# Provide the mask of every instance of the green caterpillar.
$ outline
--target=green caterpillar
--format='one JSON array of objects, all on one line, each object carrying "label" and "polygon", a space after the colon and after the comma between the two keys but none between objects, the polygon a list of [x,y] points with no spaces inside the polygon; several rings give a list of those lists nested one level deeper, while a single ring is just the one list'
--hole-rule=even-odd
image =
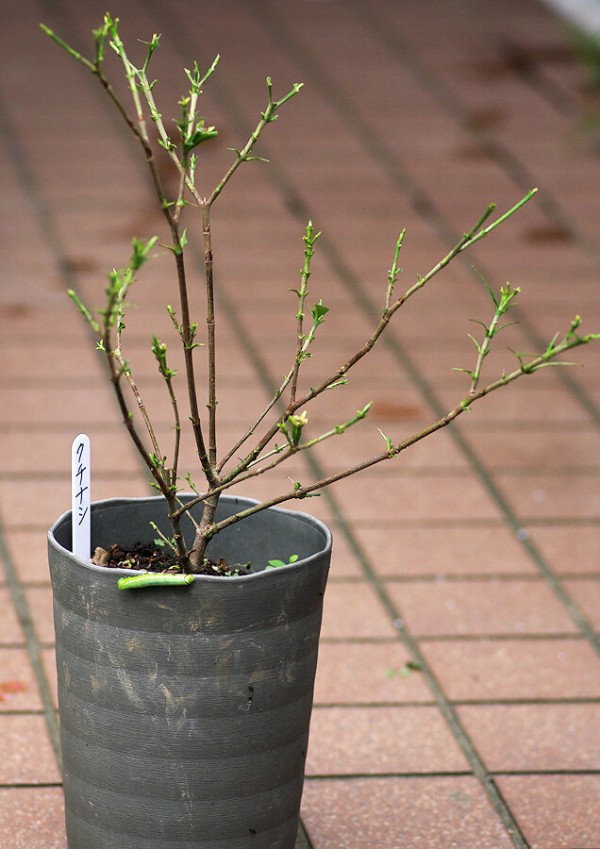
[{"label": "green caterpillar", "polygon": [[167,586],[187,586],[194,582],[196,576],[188,574],[144,573],[120,578],[117,583],[118,590],[135,589],[146,587]]}]

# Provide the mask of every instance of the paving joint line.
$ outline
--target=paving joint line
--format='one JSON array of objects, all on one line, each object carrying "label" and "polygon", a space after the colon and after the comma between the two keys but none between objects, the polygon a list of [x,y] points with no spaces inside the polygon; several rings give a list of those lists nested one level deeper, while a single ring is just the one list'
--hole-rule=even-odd
[{"label": "paving joint line", "polygon": [[454,771],[425,771],[371,772],[336,773],[328,774],[317,773],[313,774],[307,774],[306,779],[313,781],[333,781],[383,779],[390,779],[405,778],[412,779],[451,778],[455,777],[472,778],[472,773],[465,771],[452,770]]},{"label": "paving joint line", "polygon": [[[469,698],[453,698],[448,701],[455,707],[471,706],[484,707],[507,706],[554,706],[561,705],[580,706],[600,704],[600,695],[595,697],[529,698]],[[402,710],[426,707],[437,707],[437,703],[433,700],[417,700],[361,701],[345,702],[341,701],[325,702],[315,702],[314,707],[316,711],[322,710],[341,709],[351,711],[357,709],[361,710],[367,707],[374,710],[383,710],[391,708]],[[417,676],[420,674],[420,670],[410,674]],[[489,769],[490,774],[495,771]],[[20,713],[28,713],[24,711]]]},{"label": "paving joint line", "polygon": [[505,633],[481,634],[483,633],[468,634],[434,635],[420,634],[418,637],[420,643],[443,642],[473,642],[480,643],[485,640],[491,642],[506,642],[515,641],[519,642],[536,641],[540,642],[549,641],[561,641],[565,640],[582,641],[586,638],[580,632],[561,632],[543,633],[535,632],[524,634],[522,632],[516,633],[511,632]]}]

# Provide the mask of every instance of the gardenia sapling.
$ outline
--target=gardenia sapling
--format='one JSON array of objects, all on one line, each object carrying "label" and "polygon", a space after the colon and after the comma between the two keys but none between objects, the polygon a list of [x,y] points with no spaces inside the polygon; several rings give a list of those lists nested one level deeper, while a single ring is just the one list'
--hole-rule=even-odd
[{"label": "gardenia sapling", "polygon": [[[280,108],[299,93],[302,84],[295,84],[281,99],[274,98],[271,80],[267,77],[267,104],[256,127],[242,148],[233,148],[233,161],[221,180],[206,197],[197,188],[197,148],[218,135],[197,111],[203,87],[217,68],[218,56],[204,75],[195,62],[192,70],[185,69],[190,90],[179,100],[180,113],[174,138],[167,130],[154,97],[156,82],[147,77],[149,64],[160,42],[157,34],[147,43],[144,60],[138,68],[129,58],[118,30],[119,21],[106,14],[101,26],[94,32],[95,58],[87,59],[42,24],[44,31],[97,78],[139,144],[150,172],[156,198],[169,230],[171,242],[167,247],[174,265],[178,305],[166,307],[184,356],[184,378],[190,415],[190,426],[204,483],[201,493],[188,472],[185,476],[194,496],[184,501],[179,497],[181,421],[175,371],[167,363],[167,344],[153,335],[151,349],[165,384],[173,418],[174,441],[169,460],[164,453],[130,365],[123,352],[122,341],[129,290],[142,266],[152,257],[159,238],[133,239],[130,264],[110,273],[105,306],[94,315],[73,290],[69,294],[97,338],[97,346],[104,354],[125,427],[152,477],[152,483],[165,497],[173,536],[160,540],[172,546],[184,579],[200,569],[208,541],[226,527],[270,506],[316,494],[324,487],[397,456],[412,445],[443,428],[490,393],[552,364],[564,364],[561,358],[567,351],[600,338],[600,333],[579,334],[581,320],[577,315],[564,335],[554,337],[543,352],[533,355],[516,354],[515,368],[486,383],[482,379],[482,366],[520,289],[505,285],[497,294],[487,286],[494,310],[490,323],[478,322],[484,331],[481,340],[471,336],[478,354],[473,369],[463,368],[471,381],[468,391],[448,413],[424,429],[399,442],[380,430],[384,445],[380,452],[334,474],[305,485],[295,481],[291,488],[221,521],[214,520],[220,495],[234,485],[254,479],[300,453],[341,434],[368,416],[370,404],[315,437],[304,436],[312,400],[345,384],[351,371],[373,348],[401,307],[463,252],[488,235],[532,198],[535,188],[507,212],[489,223],[495,205],[490,205],[480,219],[445,256],[401,295],[396,294],[404,232],[398,238],[388,276],[382,315],[366,343],[316,386],[302,388],[302,366],[329,310],[321,301],[308,307],[311,264],[319,234],[309,221],[304,234],[304,258],[299,287],[293,290],[297,300],[295,357],[272,399],[230,449],[221,455],[217,447],[216,327],[214,261],[211,227],[212,207],[241,164],[261,158],[254,155],[254,148],[265,128],[277,119]],[[199,347],[199,324],[191,315],[188,281],[188,236],[183,220],[192,211],[199,215],[202,231],[206,334],[202,352],[207,360],[206,421],[202,421],[194,361]],[[135,112],[130,114],[104,72],[107,47],[114,51],[123,66]],[[179,184],[174,196],[168,196],[158,161],[165,156],[175,168]],[[192,548],[187,549],[181,525],[185,517],[195,523]],[[200,503],[204,506],[200,522],[194,519],[190,509]],[[143,428],[133,414],[137,409]],[[155,127],[155,139],[148,129]]]}]

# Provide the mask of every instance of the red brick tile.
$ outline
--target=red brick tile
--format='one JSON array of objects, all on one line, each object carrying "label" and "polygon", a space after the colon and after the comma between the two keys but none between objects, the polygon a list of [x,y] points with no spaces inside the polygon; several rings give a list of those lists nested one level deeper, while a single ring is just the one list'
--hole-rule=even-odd
[{"label": "red brick tile", "polygon": [[487,580],[483,581],[447,581],[408,583],[386,583],[387,589],[400,611],[400,615],[414,634],[419,636],[496,635],[575,633],[576,628],[548,587],[540,581],[505,581]]},{"label": "red brick tile", "polygon": [[333,548],[330,572],[330,578],[358,578],[363,576],[363,572],[354,552],[344,535],[342,531],[336,530],[335,523],[331,523],[330,528],[333,535]]},{"label": "red brick tile", "polygon": [[364,582],[339,583],[331,580],[325,595],[322,636],[326,638],[344,638],[348,639],[365,638],[384,638],[394,636],[396,633],[391,621],[384,608],[372,589]]},{"label": "red brick tile", "polygon": [[348,707],[318,708],[314,710],[311,723],[311,739],[307,760],[307,775],[452,772],[468,770],[468,764],[438,710],[427,706],[407,707]]},{"label": "red brick tile", "polygon": [[421,672],[408,666],[410,658],[402,644],[391,642],[367,643],[330,643],[322,640],[319,652],[319,660],[315,685],[315,703],[360,704],[431,701],[432,697]]},{"label": "red brick tile", "polygon": [[[96,385],[96,380],[90,376],[100,373],[102,367],[101,359],[90,338],[84,331],[80,333],[77,318],[71,322],[63,317],[63,323],[68,334],[62,344],[58,343],[49,349],[45,338],[31,339],[29,333],[16,339],[6,351],[6,377],[21,373],[24,356],[27,363],[28,378],[36,381],[36,390],[54,386],[59,391],[64,384],[71,382],[78,383],[83,391],[91,383]],[[27,338],[27,345],[23,344]]]},{"label": "red brick tile", "polygon": [[573,849],[596,849],[600,844],[600,781],[597,775],[532,775],[528,776],[500,776],[496,780],[504,796],[514,813],[532,849]]},{"label": "red brick tile", "polygon": [[436,675],[451,700],[487,700],[569,698],[600,698],[600,661],[589,644],[582,640],[521,640],[451,641],[423,643],[422,648]]},{"label": "red brick tile", "polygon": [[12,600],[8,590],[4,588],[0,587],[0,611],[2,611],[0,618],[0,644],[19,643],[24,644],[24,636],[15,611],[12,605]]},{"label": "red brick tile", "polygon": [[600,704],[544,704],[461,706],[457,711],[490,771],[545,771],[600,770]]},{"label": "red brick tile", "polygon": [[470,443],[476,454],[485,462],[495,469],[512,469],[540,467],[544,472],[567,473],[586,472],[590,467],[592,458],[600,455],[600,433],[590,425],[586,429],[579,423],[575,426],[565,422],[559,429],[545,430],[541,427],[534,430],[525,430],[516,437],[514,432],[495,430],[491,432],[481,432],[469,431]]},{"label": "red brick tile", "polygon": [[66,836],[64,822],[64,805],[62,789],[58,787],[46,788],[29,788],[0,788],[0,842],[4,849],[63,849],[66,845]]},{"label": "red brick tile", "polygon": [[548,475],[540,470],[539,474],[514,477],[498,473],[496,480],[512,508],[521,516],[539,519],[559,518],[564,519],[597,519],[600,514],[600,489],[597,478],[593,476],[572,474]]},{"label": "red brick tile", "polygon": [[13,711],[32,711],[41,710],[42,704],[38,694],[35,678],[26,651],[22,649],[16,649],[0,648],[0,712]]},{"label": "red brick tile", "polygon": [[45,384],[34,392],[30,386],[24,385],[11,387],[9,393],[10,403],[3,411],[4,424],[9,425],[21,425],[33,422],[46,425],[71,423],[74,428],[80,428],[87,422],[112,422],[115,418],[115,402],[111,396],[109,386],[95,383],[93,388],[85,388],[65,385],[51,386]]},{"label": "red brick tile", "polygon": [[11,560],[14,566],[19,580],[23,583],[48,583],[50,579],[49,572],[47,550],[47,533],[41,529],[36,531],[30,530],[13,530],[6,533],[6,540]]},{"label": "red brick tile", "polygon": [[47,586],[31,587],[26,590],[26,598],[35,632],[37,638],[40,643],[47,645],[53,645],[55,640],[53,618],[52,591],[49,585]]},{"label": "red brick tile", "polygon": [[599,529],[596,525],[587,526],[574,524],[561,524],[557,526],[549,525],[534,526],[527,529],[529,536],[553,569],[560,575],[591,573],[597,574],[599,570],[599,564],[597,552]]},{"label": "red brick tile", "polygon": [[[67,472],[64,478],[55,480],[44,479],[20,481],[10,498],[5,488],[0,491],[0,508],[7,530],[36,528],[43,532],[47,530],[56,519],[70,507],[70,479]],[[140,497],[152,494],[148,484],[139,476],[126,477],[119,476],[114,478],[96,478],[92,480],[92,500],[114,497]]]},{"label": "red brick tile", "polygon": [[[71,445],[77,434],[73,428],[24,430],[16,426],[2,433],[3,444],[7,447],[2,471],[7,475],[6,487],[11,485],[11,480],[16,480],[18,475],[22,477],[65,476],[70,472]],[[141,463],[122,428],[116,429],[117,421],[115,416],[115,424],[101,428],[93,424],[84,430],[90,438],[92,449],[92,461],[95,475],[116,472],[132,474],[141,472]]]},{"label": "red brick tile", "polygon": [[405,847],[413,849],[510,849],[512,843],[477,783],[471,777],[396,778],[377,778],[348,780],[307,780],[302,803],[303,819],[315,849],[373,849],[377,847]]},{"label": "red brick tile", "polygon": [[385,577],[504,574],[525,573],[536,573],[533,566],[523,547],[511,532],[504,527],[459,526],[431,527],[426,525],[409,527],[387,527],[375,528],[358,525],[353,529],[378,575]]},{"label": "red brick tile", "polygon": [[60,776],[55,757],[47,733],[43,716],[27,714],[18,714],[14,715],[0,714],[0,730],[3,742],[3,757],[0,763],[0,784],[31,784],[60,782]]},{"label": "red brick tile", "polygon": [[[365,472],[360,480],[347,479],[336,486],[335,493],[345,513],[350,520],[365,524],[377,519],[392,521],[400,517],[404,520],[449,520],[459,522],[463,520],[486,520],[498,518],[498,509],[475,475],[461,475],[438,478],[416,477],[407,478],[395,475],[391,461],[378,472]],[[369,496],[364,495],[368,487]]]}]

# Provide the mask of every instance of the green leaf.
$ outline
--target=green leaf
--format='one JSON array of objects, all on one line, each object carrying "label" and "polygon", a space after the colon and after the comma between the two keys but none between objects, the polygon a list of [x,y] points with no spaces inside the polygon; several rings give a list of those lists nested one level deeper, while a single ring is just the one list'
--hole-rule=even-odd
[{"label": "green leaf", "polygon": [[73,301],[88,324],[96,333],[100,333],[100,327],[97,321],[93,317],[87,307],[83,303],[73,289],[69,289],[67,292],[69,298]]},{"label": "green leaf", "polygon": [[148,260],[150,252],[158,240],[157,235],[146,240],[140,239],[134,237],[132,240],[133,253],[130,266],[133,271],[138,271],[147,260]]},{"label": "green leaf", "polygon": [[[340,386],[348,385],[348,378],[344,377],[330,383],[326,388],[327,390],[331,390],[336,388]],[[311,386],[311,392],[313,389]]]},{"label": "green leaf", "polygon": [[312,319],[315,325],[320,325],[324,320],[325,315],[329,312],[329,308],[324,305],[321,300],[311,308]]},{"label": "green leaf", "polygon": [[394,447],[392,439],[387,435],[378,427],[378,431],[385,441],[387,453],[391,455],[393,452]]},{"label": "green leaf", "polygon": [[156,140],[159,145],[169,152],[175,151],[175,145],[169,138],[165,141],[161,138],[159,136]]},{"label": "green leaf", "polygon": [[469,337],[474,344],[477,350],[480,355],[489,353],[489,348],[486,350],[472,334],[468,333]]},{"label": "green leaf", "polygon": [[299,558],[299,554],[291,554],[287,562],[280,559],[272,559],[268,561],[268,565],[264,568],[267,570],[277,568],[295,563]]},{"label": "green leaf", "polygon": [[467,368],[454,367],[453,366],[452,371],[464,373],[468,375],[471,379],[474,379],[475,375],[474,371]]},{"label": "green leaf", "polygon": [[186,135],[183,139],[182,143],[184,154],[186,155],[203,142],[218,136],[218,132],[214,126],[206,127],[204,125],[204,119],[201,119],[192,132]]}]

